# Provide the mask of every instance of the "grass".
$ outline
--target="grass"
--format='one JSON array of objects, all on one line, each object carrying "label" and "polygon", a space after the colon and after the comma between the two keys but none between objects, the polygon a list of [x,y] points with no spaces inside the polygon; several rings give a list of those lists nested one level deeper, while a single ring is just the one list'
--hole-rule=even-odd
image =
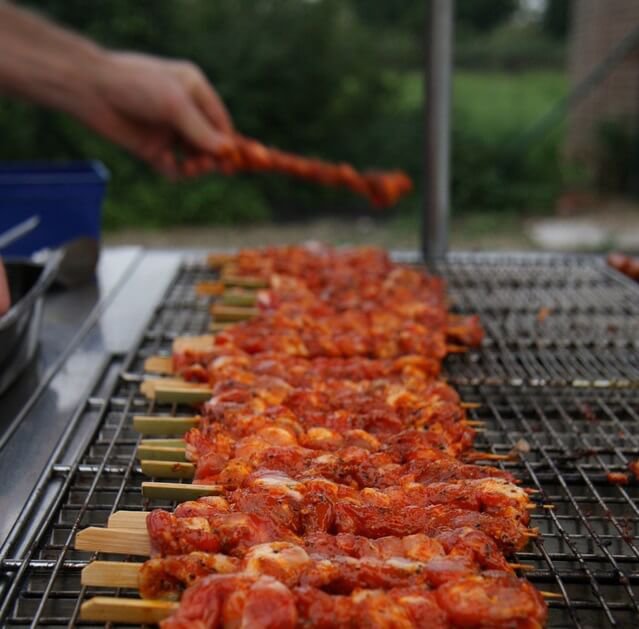
[{"label": "grass", "polygon": [[[471,127],[481,129],[488,135],[509,135],[525,129],[552,107],[555,102],[565,95],[567,88],[567,79],[563,73],[556,71],[531,71],[516,73],[455,71],[453,82],[453,105],[455,119],[463,119],[465,124]],[[423,94],[422,75],[417,72],[410,72],[397,79],[398,103],[401,108],[408,110],[418,109],[422,106]]]}]

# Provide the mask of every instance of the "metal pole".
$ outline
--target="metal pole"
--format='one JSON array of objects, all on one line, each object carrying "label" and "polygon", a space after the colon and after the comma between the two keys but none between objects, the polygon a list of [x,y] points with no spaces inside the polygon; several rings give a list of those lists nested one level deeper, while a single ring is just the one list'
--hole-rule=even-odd
[{"label": "metal pole", "polygon": [[422,225],[422,252],[425,262],[431,262],[445,255],[448,247],[448,229],[450,194],[450,121],[454,0],[430,0],[426,30],[425,130],[424,190],[425,189]]}]

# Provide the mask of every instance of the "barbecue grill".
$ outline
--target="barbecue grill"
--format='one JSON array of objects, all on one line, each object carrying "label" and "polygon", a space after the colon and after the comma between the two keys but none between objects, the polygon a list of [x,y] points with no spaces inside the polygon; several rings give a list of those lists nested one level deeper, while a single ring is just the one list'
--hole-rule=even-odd
[{"label": "barbecue grill", "polygon": [[[520,458],[500,464],[517,475],[526,486],[540,490],[538,501],[555,507],[533,511],[532,523],[542,535],[514,560],[533,567],[526,576],[541,589],[559,594],[550,601],[549,627],[636,627],[639,613],[639,484],[611,485],[607,473],[627,471],[628,463],[639,457],[639,288],[595,257],[534,254],[451,254],[434,269],[448,279],[450,299],[456,311],[479,313],[488,335],[481,349],[449,357],[445,377],[460,390],[463,400],[481,404],[469,414],[486,424],[477,448],[500,454],[517,452]],[[132,251],[106,254],[102,264],[103,296],[87,293],[79,303],[59,294],[48,303],[49,324],[64,315],[70,328],[68,348],[59,360],[50,362],[45,341],[45,370],[35,394],[25,398],[1,440],[0,470],[3,479],[4,543],[0,550],[0,623],[4,626],[65,626],[77,624],[81,603],[93,594],[136,595],[126,591],[94,591],[80,586],[80,571],[94,556],[72,548],[76,531],[90,525],[105,525],[109,515],[118,509],[146,509],[173,504],[146,501],[139,492],[143,477],[135,456],[139,437],[132,427],[133,414],[188,415],[187,407],[149,402],[139,391],[145,357],[169,352],[171,342],[177,335],[206,333],[209,323],[208,300],[195,296],[194,284],[216,277],[197,257]],[[15,449],[15,440],[25,444],[30,430],[30,441],[45,439],[46,450]],[[68,372],[74,360],[80,361],[82,374]],[[397,254],[402,260],[415,261],[413,254]],[[49,394],[57,389],[58,404]]]}]

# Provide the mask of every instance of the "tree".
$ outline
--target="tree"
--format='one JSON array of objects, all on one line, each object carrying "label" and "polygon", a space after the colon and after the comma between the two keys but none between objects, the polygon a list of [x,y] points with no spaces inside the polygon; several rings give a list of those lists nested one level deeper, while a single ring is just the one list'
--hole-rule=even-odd
[{"label": "tree", "polygon": [[542,22],[543,29],[552,36],[558,39],[564,39],[567,35],[569,29],[570,17],[570,8],[571,4],[570,0],[547,0],[546,8],[543,15]]},{"label": "tree", "polygon": [[456,21],[459,26],[478,31],[489,31],[491,30],[511,17],[517,8],[518,4],[517,0],[457,0],[456,5]]}]

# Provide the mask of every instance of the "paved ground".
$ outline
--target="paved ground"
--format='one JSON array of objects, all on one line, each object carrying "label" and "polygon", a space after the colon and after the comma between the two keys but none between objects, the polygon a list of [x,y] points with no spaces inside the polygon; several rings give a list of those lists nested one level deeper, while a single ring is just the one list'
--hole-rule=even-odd
[{"label": "paved ground", "polygon": [[[461,250],[516,250],[605,251],[611,249],[639,251],[639,207],[626,204],[608,204],[597,211],[585,211],[566,217],[529,219],[523,216],[496,214],[470,216],[453,221],[451,228],[451,248]],[[200,248],[250,246],[317,240],[338,244],[354,244],[369,243],[391,248],[416,249],[419,241],[419,224],[413,220],[375,221],[367,218],[348,222],[335,219],[326,219],[305,223],[274,224],[234,227],[206,227],[172,228],[158,231],[133,229],[106,233],[104,239],[107,246],[138,244],[149,247],[196,247]]]}]

